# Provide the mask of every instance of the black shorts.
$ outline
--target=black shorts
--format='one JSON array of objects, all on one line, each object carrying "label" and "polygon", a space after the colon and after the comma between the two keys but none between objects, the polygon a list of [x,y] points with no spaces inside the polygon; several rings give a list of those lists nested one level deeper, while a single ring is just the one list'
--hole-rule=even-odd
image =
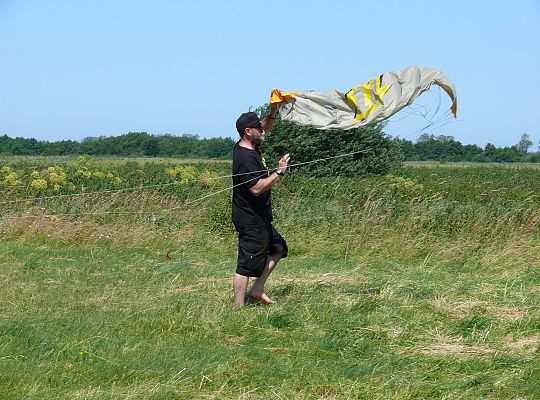
[{"label": "black shorts", "polygon": [[283,258],[287,257],[288,249],[286,242],[284,239],[271,224],[264,224],[259,226],[245,227],[236,227],[239,236],[238,251],[238,259],[236,273],[244,276],[253,277],[260,277],[264,269],[266,261],[268,255],[273,255],[281,251]]}]

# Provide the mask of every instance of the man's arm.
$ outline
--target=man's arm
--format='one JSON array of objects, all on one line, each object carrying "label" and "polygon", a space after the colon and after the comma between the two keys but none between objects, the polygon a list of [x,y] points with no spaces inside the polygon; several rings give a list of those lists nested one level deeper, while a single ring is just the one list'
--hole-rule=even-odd
[{"label": "man's arm", "polygon": [[[249,190],[254,196],[258,196],[264,193],[270,189],[282,176],[275,172],[268,177],[261,179],[253,186]],[[279,161],[279,168],[281,172],[285,173],[287,169],[287,165],[290,159],[289,154],[285,154]]]},{"label": "man's arm", "polygon": [[275,171],[273,174],[266,178],[261,179],[252,187],[248,190],[255,196],[258,196],[269,190],[279,179],[281,177]]},{"label": "man's arm", "polygon": [[261,120],[261,124],[263,128],[263,130],[267,133],[270,131],[273,125],[274,121],[277,116],[278,103],[271,103],[270,108],[270,112]]}]

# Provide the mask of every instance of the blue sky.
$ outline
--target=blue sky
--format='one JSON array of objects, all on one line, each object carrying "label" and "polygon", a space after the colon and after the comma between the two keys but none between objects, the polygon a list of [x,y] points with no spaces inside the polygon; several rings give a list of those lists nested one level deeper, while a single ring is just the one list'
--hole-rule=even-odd
[{"label": "blue sky", "polygon": [[[437,129],[425,129],[427,133],[450,135],[464,143],[511,145],[517,143],[523,133],[529,133],[537,148],[540,133],[540,0],[490,1],[258,1],[120,1],[0,0],[0,135],[31,137],[48,140],[79,139],[89,136],[118,135],[131,131],[144,131],[154,134],[197,134],[202,137],[236,136],[234,124],[239,114],[268,101],[270,89],[325,91],[331,89],[345,91],[384,72],[416,64],[441,69],[454,81],[458,92],[458,119]],[[416,139],[427,122],[421,116],[395,115],[386,130],[390,135]],[[434,110],[439,103],[437,89],[419,98],[417,102]],[[443,114],[451,103],[441,94],[441,111],[432,120]]]}]

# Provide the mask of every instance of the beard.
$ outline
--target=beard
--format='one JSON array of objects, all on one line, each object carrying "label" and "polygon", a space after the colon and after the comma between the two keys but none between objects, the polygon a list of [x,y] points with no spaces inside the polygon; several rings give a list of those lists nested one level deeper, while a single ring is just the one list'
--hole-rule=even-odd
[{"label": "beard", "polygon": [[254,146],[258,146],[262,144],[264,141],[264,136],[260,135],[261,136],[254,136],[251,138],[251,142]]}]

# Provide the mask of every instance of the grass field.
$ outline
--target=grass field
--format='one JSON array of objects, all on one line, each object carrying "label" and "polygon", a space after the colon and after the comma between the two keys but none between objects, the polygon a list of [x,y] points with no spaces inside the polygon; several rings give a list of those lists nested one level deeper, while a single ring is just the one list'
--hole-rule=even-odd
[{"label": "grass field", "polygon": [[[2,163],[0,206],[0,304],[0,398],[12,399],[240,399],[539,399],[540,395],[540,169],[496,167],[407,166],[386,177],[329,178],[287,177],[273,191],[275,224],[290,245],[290,258],[283,260],[269,280],[268,291],[279,303],[270,307],[252,304],[239,311],[232,308],[231,281],[236,259],[236,238],[229,220],[230,192],[226,191],[202,201],[187,203],[230,186],[230,179],[219,179],[230,170],[229,162],[192,163],[73,160],[59,166],[47,159],[25,160],[5,159]],[[82,191],[90,192],[83,196],[71,196]]]},{"label": "grass field", "polygon": [[477,168],[485,167],[488,168],[494,167],[499,168],[519,168],[517,169],[526,168],[540,168],[540,163],[528,163],[524,162],[504,163],[487,163],[465,162],[448,162],[426,161],[407,161],[403,164],[408,167],[444,167],[444,166],[452,168],[466,167]]}]

